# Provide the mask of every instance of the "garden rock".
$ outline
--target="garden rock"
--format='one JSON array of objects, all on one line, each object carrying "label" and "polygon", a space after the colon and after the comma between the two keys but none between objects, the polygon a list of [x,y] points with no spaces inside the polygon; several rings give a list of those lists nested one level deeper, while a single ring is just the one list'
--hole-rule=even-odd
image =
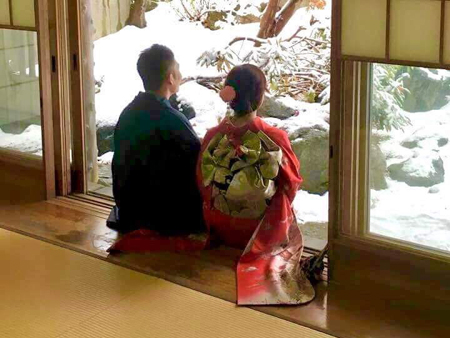
[{"label": "garden rock", "polygon": [[380,190],[387,189],[386,174],[387,176],[387,165],[386,158],[384,154],[381,150],[377,142],[371,142],[370,159],[370,188],[376,190]]},{"label": "garden rock", "polygon": [[448,139],[448,131],[446,131],[444,127],[442,128],[437,128],[434,126],[432,127],[423,127],[417,130],[411,135],[403,140],[401,144],[404,147],[410,149],[418,148],[431,149],[438,149],[447,145],[449,140]]},{"label": "garden rock", "polygon": [[296,139],[291,142],[293,150],[300,162],[300,173],[304,181],[302,185],[302,189],[307,191],[310,193],[322,195],[328,191],[328,174],[329,152],[329,132],[318,129],[307,129]]},{"label": "garden rock", "polygon": [[272,96],[266,95],[263,103],[258,110],[258,115],[262,117],[273,117],[281,119],[286,119],[295,115],[297,112],[293,107],[288,105],[283,102],[283,98],[277,98]]},{"label": "garden rock", "polygon": [[114,133],[115,125],[111,125],[105,124],[106,125],[97,126],[97,138],[98,156],[101,156],[108,152],[113,151],[114,151]]},{"label": "garden rock", "polygon": [[407,160],[400,163],[393,164],[388,167],[388,170],[391,178],[397,181],[404,182],[410,186],[423,187],[429,187],[444,182],[445,173],[443,161],[437,152],[431,152],[433,153],[422,151],[424,152],[415,152],[415,154]]}]

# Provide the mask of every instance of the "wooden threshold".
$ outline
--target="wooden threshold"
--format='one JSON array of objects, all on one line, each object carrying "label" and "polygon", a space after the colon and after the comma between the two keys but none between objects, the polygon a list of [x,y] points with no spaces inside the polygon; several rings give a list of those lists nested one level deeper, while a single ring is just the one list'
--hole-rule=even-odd
[{"label": "wooden threshold", "polygon": [[[107,228],[105,224],[106,215],[98,211],[91,211],[68,204],[63,198],[54,200],[18,205],[8,205],[0,206],[0,227],[35,238],[125,267],[161,278],[192,289],[230,302],[235,303],[236,297],[235,263],[240,255],[240,251],[224,247],[197,253],[160,253],[107,255],[106,250],[118,236],[116,232]],[[323,332],[342,338],[374,338],[397,337],[420,338],[442,337],[448,326],[430,308],[429,304],[423,307],[414,305],[414,296],[394,289],[390,294],[359,294],[357,290],[331,284],[322,283],[317,286],[317,295],[314,301],[304,306],[271,306],[253,307],[253,309]]]}]

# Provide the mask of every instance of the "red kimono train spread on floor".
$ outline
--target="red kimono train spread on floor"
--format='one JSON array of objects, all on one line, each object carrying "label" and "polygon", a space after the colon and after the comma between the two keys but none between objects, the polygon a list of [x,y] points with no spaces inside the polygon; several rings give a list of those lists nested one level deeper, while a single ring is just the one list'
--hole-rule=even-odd
[{"label": "red kimono train spread on floor", "polygon": [[[292,203],[302,181],[299,172],[300,165],[292,149],[286,133],[267,124],[258,117],[244,127],[235,127],[227,117],[216,127],[208,131],[204,139],[197,169],[198,184],[204,201],[203,207],[205,221],[208,228],[207,240],[203,240],[196,236],[173,238],[164,238],[151,231],[139,230],[126,235],[109,249],[111,250],[130,251],[174,251],[199,250],[208,246],[210,235],[217,236],[224,244],[244,249],[237,265],[237,304],[242,305],[300,304],[311,301],[314,297],[314,289],[301,270],[300,261],[303,250],[303,238],[292,208]],[[214,208],[212,197],[212,186],[204,183],[201,166],[202,156],[213,138],[218,134],[226,135],[230,143],[237,149],[242,145],[241,139],[248,130],[256,134],[261,131],[271,139],[282,150],[282,158],[278,174],[275,180],[276,190],[262,218],[257,220],[253,219],[233,217]]]}]

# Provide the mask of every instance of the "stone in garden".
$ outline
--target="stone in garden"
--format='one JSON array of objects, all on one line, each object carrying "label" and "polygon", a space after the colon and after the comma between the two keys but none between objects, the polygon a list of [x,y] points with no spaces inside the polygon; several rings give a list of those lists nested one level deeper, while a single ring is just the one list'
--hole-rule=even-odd
[{"label": "stone in garden", "polygon": [[403,162],[390,165],[388,169],[391,178],[400,182],[404,182],[410,186],[423,187],[429,187],[444,182],[445,173],[443,161],[437,152],[422,151],[420,152],[416,152],[415,155],[404,161]]}]

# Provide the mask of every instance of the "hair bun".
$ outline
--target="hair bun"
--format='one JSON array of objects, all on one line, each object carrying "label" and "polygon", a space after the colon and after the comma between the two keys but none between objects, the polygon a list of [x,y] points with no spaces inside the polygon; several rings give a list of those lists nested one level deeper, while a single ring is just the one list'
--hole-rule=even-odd
[{"label": "hair bun", "polygon": [[224,102],[231,102],[236,96],[236,92],[233,87],[229,86],[225,86],[220,92],[219,94],[221,98]]}]

